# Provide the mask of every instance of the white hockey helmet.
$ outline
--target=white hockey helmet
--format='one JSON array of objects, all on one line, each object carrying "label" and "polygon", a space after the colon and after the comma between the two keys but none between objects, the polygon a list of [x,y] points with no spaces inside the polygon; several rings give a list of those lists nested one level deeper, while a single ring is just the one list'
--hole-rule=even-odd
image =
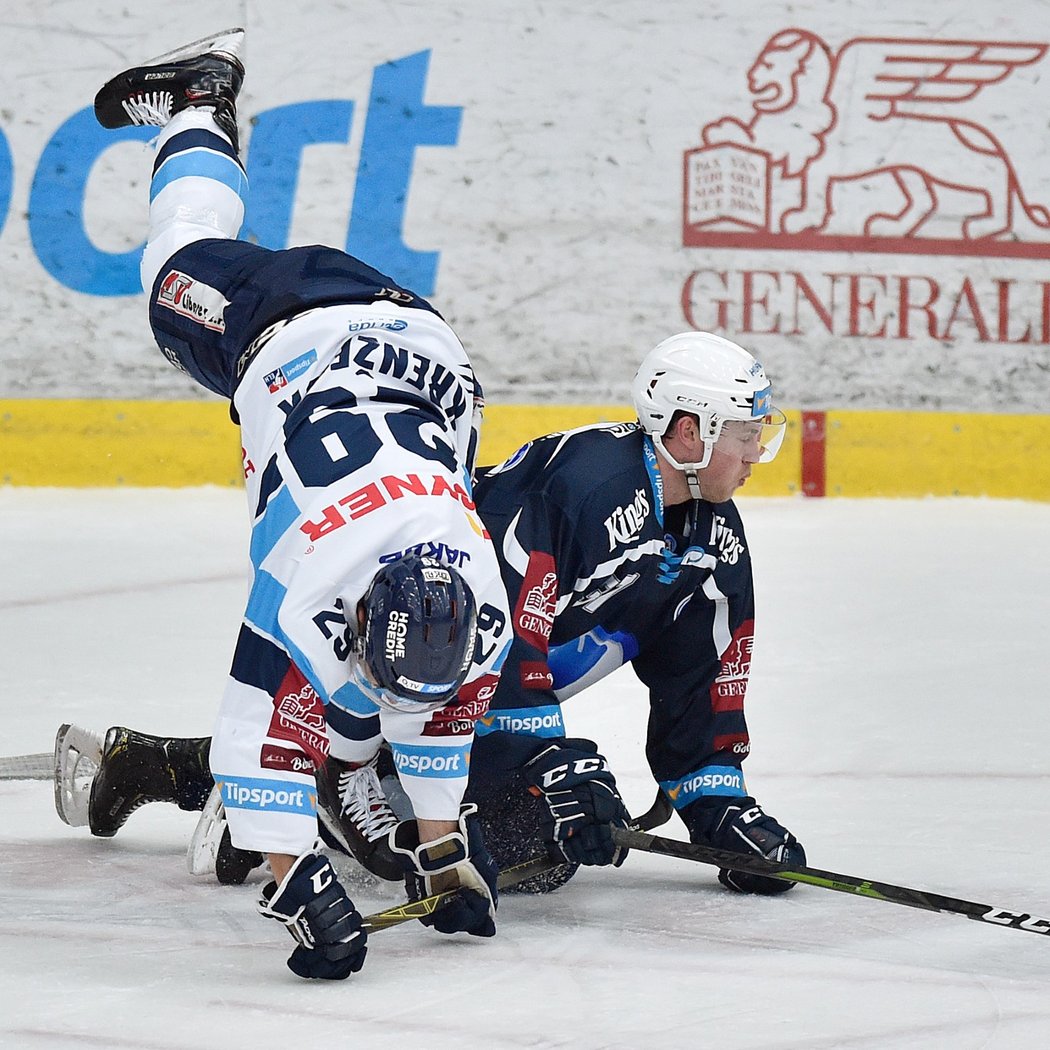
[{"label": "white hockey helmet", "polygon": [[[658,344],[643,359],[632,384],[632,399],[641,424],[665,457],[677,469],[693,472],[707,466],[725,422],[736,420],[758,425],[760,429],[758,462],[768,462],[774,458],[783,439],[786,421],[783,413],[772,405],[772,389],[761,364],[740,346],[720,336],[705,332],[691,331],[672,336]],[[662,440],[677,410],[698,417],[704,452],[701,461],[680,463],[666,451]]]}]

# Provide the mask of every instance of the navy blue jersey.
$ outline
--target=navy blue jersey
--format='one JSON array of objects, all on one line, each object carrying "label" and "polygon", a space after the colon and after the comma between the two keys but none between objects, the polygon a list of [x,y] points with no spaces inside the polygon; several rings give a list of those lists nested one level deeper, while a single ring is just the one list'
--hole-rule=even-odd
[{"label": "navy blue jersey", "polygon": [[746,795],[740,765],[750,746],[743,710],[752,647],[754,610],[751,561],[736,504],[694,501],[665,508],[653,444],[636,423],[592,426],[535,440],[499,466],[480,473],[475,492],[478,508],[498,550],[512,616],[513,644],[487,715],[479,721],[472,765],[480,779],[521,766],[551,738],[564,736],[561,703],[629,661],[650,692],[647,756],[651,769],[678,809],[706,796]]},{"label": "navy blue jersey", "polygon": [[318,245],[275,251],[243,241],[219,239],[196,240],[177,252],[159,272],[150,295],[150,319],[155,337],[166,357],[204,387],[231,399],[252,358],[281,325],[309,310],[332,305],[387,303],[438,313],[427,301],[396,284],[391,278],[344,252]]}]

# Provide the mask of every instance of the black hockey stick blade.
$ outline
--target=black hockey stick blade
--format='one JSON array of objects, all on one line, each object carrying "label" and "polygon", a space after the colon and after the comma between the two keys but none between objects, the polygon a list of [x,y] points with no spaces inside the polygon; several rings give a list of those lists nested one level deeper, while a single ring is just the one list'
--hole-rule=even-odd
[{"label": "black hockey stick blade", "polygon": [[614,843],[623,847],[776,878],[933,912],[957,914],[973,920],[1008,928],[1045,935],[1050,934],[1050,920],[1021,911],[1017,911],[882,882],[805,866],[792,866],[778,863],[764,858],[614,827],[612,831]]},{"label": "black hockey stick blade", "polygon": [[[451,899],[457,891],[449,890],[415,901],[410,901],[367,916],[363,920],[363,926],[369,932],[385,929],[416,919],[424,918],[432,914]],[[508,889],[530,878],[546,873],[565,861],[544,855],[534,857],[501,871],[496,884],[500,890]],[[662,790],[658,790],[657,796],[649,810],[633,821],[630,827],[643,831],[651,830],[666,823],[673,811],[673,807]]]},{"label": "black hockey stick blade", "polygon": [[654,802],[648,811],[637,818],[633,819],[629,826],[631,830],[645,832],[650,831],[665,824],[674,812],[673,805],[664,791],[658,787]]}]

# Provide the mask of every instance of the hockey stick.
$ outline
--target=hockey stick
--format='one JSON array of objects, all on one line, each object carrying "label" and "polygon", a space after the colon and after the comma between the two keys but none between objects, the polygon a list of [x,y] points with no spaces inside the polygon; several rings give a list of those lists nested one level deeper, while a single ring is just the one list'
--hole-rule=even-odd
[{"label": "hockey stick", "polygon": [[54,762],[52,753],[31,754],[33,755],[11,756],[0,756],[0,780],[50,780],[54,775]]},{"label": "hockey stick", "polygon": [[804,866],[792,866],[775,862],[757,855],[749,855],[647,834],[640,831],[613,827],[612,832],[614,842],[623,847],[771,877],[795,883],[801,883],[933,912],[957,914],[973,920],[1044,935],[1050,934],[1050,920],[1029,914],[929,892]]},{"label": "hockey stick", "polygon": [[[449,890],[415,901],[410,901],[364,917],[362,925],[370,933],[431,915],[447,903],[459,891]],[[532,858],[500,872],[497,882],[498,889],[505,890],[531,877],[543,874],[557,865],[545,855]]]},{"label": "hockey stick", "polygon": [[[410,901],[364,917],[363,926],[369,932],[390,928],[415,919],[424,918],[431,915],[446,903],[456,894],[457,890],[449,890],[415,901]],[[497,882],[498,890],[506,890],[528,879],[545,873],[566,862],[541,855],[529,859],[500,872]],[[646,831],[663,825],[671,816],[673,808],[663,791],[659,789],[656,798],[648,811],[632,821],[631,828]]]}]

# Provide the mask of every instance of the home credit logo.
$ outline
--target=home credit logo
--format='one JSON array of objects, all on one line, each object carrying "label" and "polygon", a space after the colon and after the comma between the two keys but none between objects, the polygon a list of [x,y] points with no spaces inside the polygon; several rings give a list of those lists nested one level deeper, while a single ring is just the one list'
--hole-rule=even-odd
[{"label": "home credit logo", "polygon": [[[701,144],[684,156],[683,245],[704,250],[703,265],[685,277],[682,308],[691,327],[739,334],[831,335],[872,339],[967,339],[1004,343],[1050,343],[1050,286],[1038,269],[1010,264],[1050,259],[1050,187],[1030,189],[1033,153],[1024,176],[999,132],[1046,109],[1047,42],[873,38],[854,38],[835,50],[815,32],[787,28],[768,38],[741,79],[750,111],[746,116],[715,114],[700,127]],[[711,249],[762,250],[753,266],[738,252],[727,267]],[[869,253],[919,257],[895,268],[871,258]],[[1036,151],[1038,135],[1014,138]],[[809,266],[807,253],[820,253],[816,266]],[[955,259],[952,266],[935,265],[947,256]]]}]

